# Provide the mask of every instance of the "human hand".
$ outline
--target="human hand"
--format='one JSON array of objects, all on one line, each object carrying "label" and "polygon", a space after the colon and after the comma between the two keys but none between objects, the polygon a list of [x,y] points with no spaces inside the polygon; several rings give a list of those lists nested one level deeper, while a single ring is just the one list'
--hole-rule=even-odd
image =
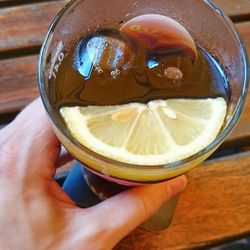
[{"label": "human hand", "polygon": [[93,207],[85,209],[77,207],[56,182],[53,178],[55,174],[57,164],[60,159],[60,144],[52,130],[46,114],[40,100],[37,100],[30,105],[9,125],[0,131],[0,247],[4,250],[20,249],[24,250],[75,249],[93,250],[98,249],[112,249],[122,238],[147,219],[166,201],[184,189],[186,185],[186,178],[182,176],[164,183],[133,188],[108,199]]}]

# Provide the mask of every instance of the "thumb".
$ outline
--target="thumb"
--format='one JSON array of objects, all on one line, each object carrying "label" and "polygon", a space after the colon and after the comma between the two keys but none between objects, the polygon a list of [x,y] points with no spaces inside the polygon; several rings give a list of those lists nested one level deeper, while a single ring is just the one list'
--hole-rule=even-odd
[{"label": "thumb", "polygon": [[174,196],[185,189],[187,182],[186,178],[184,175],[163,183],[138,187],[129,190],[119,194],[107,200],[96,206],[88,209],[93,212],[93,217],[95,221],[99,226],[99,228],[110,240],[110,242],[113,246],[134,229],[153,215],[161,206],[165,202],[169,200]]}]

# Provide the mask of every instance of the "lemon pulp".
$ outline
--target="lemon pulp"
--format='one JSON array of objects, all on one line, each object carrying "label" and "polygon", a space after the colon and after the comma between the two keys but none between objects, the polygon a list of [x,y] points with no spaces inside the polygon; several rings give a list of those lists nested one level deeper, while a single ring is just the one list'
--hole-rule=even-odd
[{"label": "lemon pulp", "polygon": [[223,125],[226,116],[227,108],[226,102],[222,97],[217,98],[197,99],[179,99],[157,100],[151,101],[147,104],[137,103],[133,103],[122,105],[105,106],[67,107],[60,108],[60,112],[72,136],[80,143],[95,152],[104,156],[121,162],[140,165],[160,165],[182,160],[202,150],[215,140]]}]

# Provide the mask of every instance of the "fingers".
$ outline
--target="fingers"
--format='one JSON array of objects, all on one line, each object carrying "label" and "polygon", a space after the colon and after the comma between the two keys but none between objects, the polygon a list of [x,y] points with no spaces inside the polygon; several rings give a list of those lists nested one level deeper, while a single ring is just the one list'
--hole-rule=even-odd
[{"label": "fingers", "polygon": [[162,204],[177,194],[185,189],[187,182],[185,175],[179,177],[164,183],[139,187],[129,190],[109,199],[94,207],[89,209],[94,215],[93,217],[98,224],[99,230],[101,230],[103,237],[110,237],[110,242],[114,245],[116,244],[130,232],[149,218],[159,209]]},{"label": "fingers", "polygon": [[40,99],[39,98],[22,111],[12,123],[0,131],[0,167],[17,168],[14,170],[21,170],[23,174],[28,171],[33,174],[37,171],[42,172],[47,175],[53,175],[54,171],[54,165],[58,157],[60,149],[60,145],[55,135],[52,130],[50,122]]}]

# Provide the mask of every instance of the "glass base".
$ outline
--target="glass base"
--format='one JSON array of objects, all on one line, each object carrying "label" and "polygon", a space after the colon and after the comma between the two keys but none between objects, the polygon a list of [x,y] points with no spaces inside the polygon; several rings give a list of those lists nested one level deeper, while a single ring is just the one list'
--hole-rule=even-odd
[{"label": "glass base", "polygon": [[[110,182],[94,174],[90,171],[83,167],[80,163],[76,162],[73,167],[71,171],[67,177],[63,185],[63,189],[79,207],[85,208],[93,206],[101,202],[101,201],[131,188],[131,187],[121,185],[116,183]],[[178,201],[179,197],[178,196],[163,204],[156,214],[151,217],[151,218],[141,225],[141,227],[149,231],[154,232],[161,232],[167,229],[171,224],[173,217]]]}]

